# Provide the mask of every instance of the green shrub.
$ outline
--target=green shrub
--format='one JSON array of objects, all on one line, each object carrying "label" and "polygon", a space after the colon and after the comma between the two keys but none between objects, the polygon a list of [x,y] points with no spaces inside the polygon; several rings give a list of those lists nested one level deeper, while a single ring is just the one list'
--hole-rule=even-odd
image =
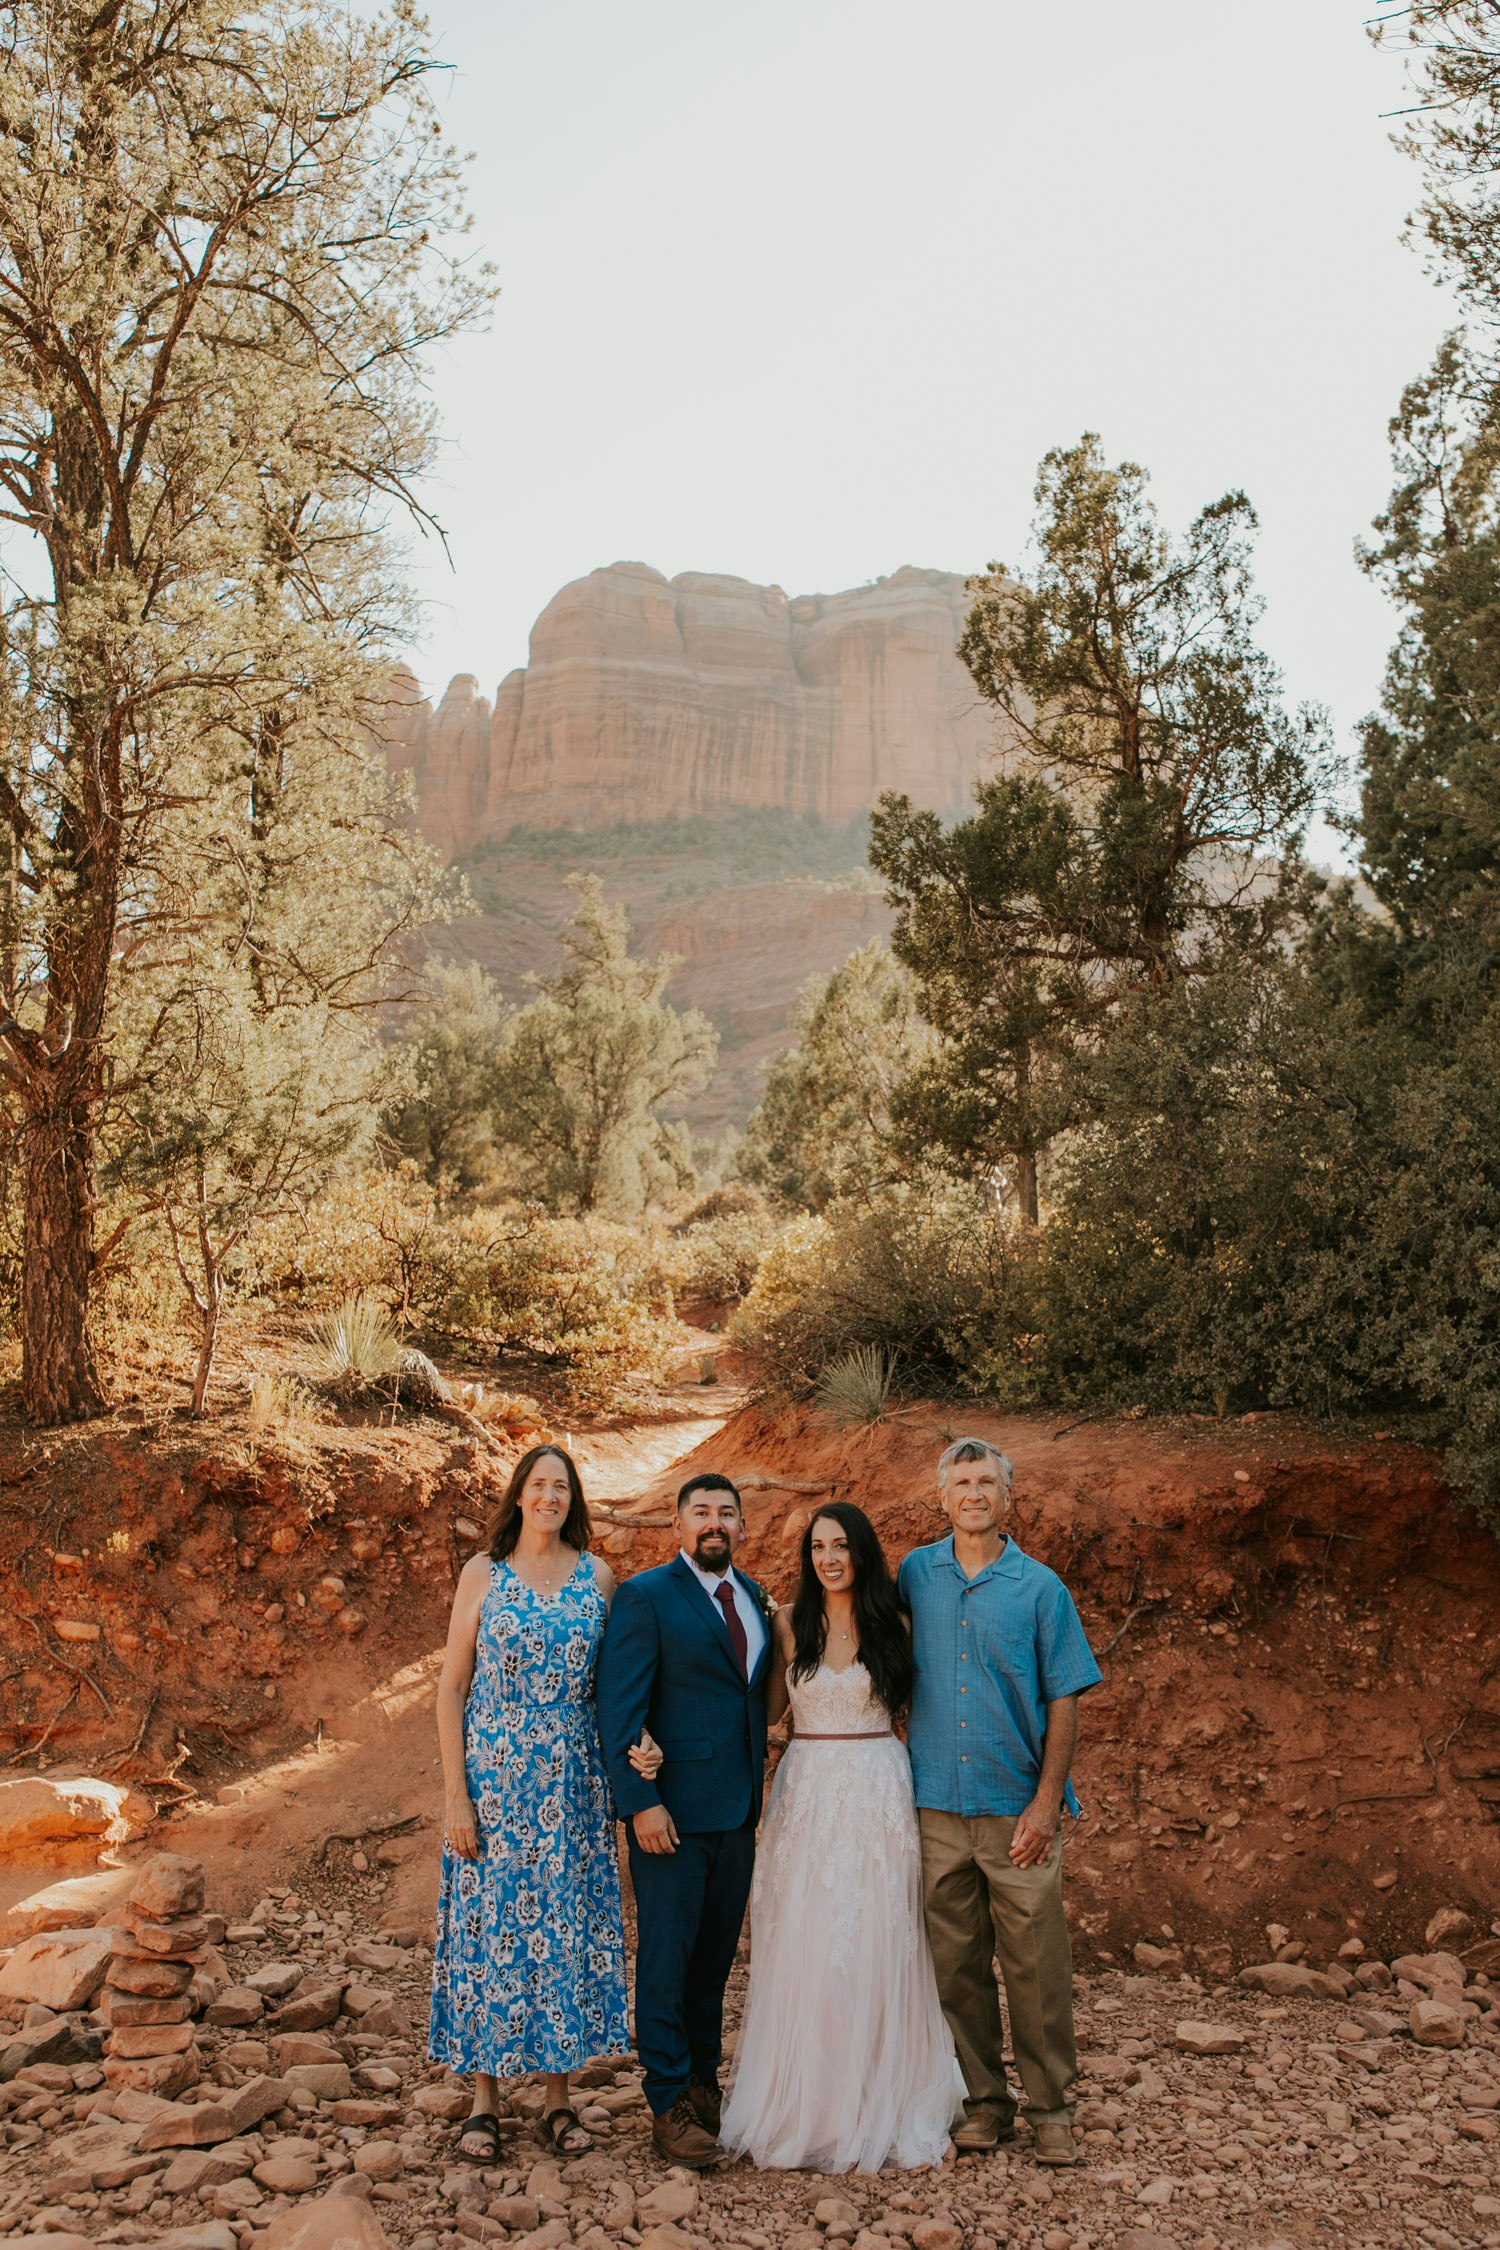
[{"label": "green shrub", "polygon": [[655,1244],[626,1228],[598,1221],[538,1219],[490,1221],[487,1237],[481,1220],[467,1222],[461,1273],[444,1310],[450,1327],[482,1332],[505,1355],[528,1361],[538,1374],[579,1404],[602,1405],[619,1398],[632,1378],[659,1378],[677,1332],[671,1320],[671,1282]]},{"label": "green shrub", "polygon": [[758,1208],[738,1210],[730,1208],[676,1232],[670,1246],[670,1265],[678,1298],[717,1305],[738,1304],[751,1288],[763,1257],[778,1230],[757,1197]]},{"label": "green shrub", "polygon": [[700,1197],[672,1229],[675,1234],[681,1234],[707,1223],[729,1217],[753,1217],[768,1223],[768,1206],[759,1189],[742,1180],[730,1180],[711,1189]]},{"label": "green shrub", "polygon": [[731,1333],[778,1387],[802,1396],[815,1388],[824,1369],[862,1345],[890,1355],[901,1390],[949,1392],[1002,1385],[1006,1405],[1032,1403],[1035,1378],[1010,1341],[1033,1325],[1025,1310],[1034,1257],[1028,1240],[999,1223],[982,1190],[935,1175],[889,1189],[867,1203],[836,1204],[826,1213],[794,1222],[768,1250]]}]

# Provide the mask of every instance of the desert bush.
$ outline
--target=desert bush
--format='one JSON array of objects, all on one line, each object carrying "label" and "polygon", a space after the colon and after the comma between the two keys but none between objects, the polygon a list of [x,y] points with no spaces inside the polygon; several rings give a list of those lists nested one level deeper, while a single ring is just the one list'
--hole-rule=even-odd
[{"label": "desert bush", "polygon": [[[333,1183],[306,1212],[278,1214],[249,1237],[245,1256],[252,1269],[245,1290],[266,1303],[321,1309],[345,1295],[374,1294],[389,1307],[401,1329],[438,1323],[470,1255],[466,1240],[471,1217],[448,1207],[411,1162],[393,1168],[356,1171]],[[495,1225],[493,1219],[479,1222],[482,1236]]]},{"label": "desert bush", "polygon": [[741,1180],[729,1180],[704,1193],[675,1224],[672,1232],[681,1234],[709,1222],[729,1217],[755,1217],[764,1220],[769,1216],[766,1200],[757,1187]]},{"label": "desert bush", "polygon": [[1040,1380],[1048,1398],[1228,1413],[1269,1406],[1321,1417],[1408,1415],[1413,1431],[1444,1445],[1447,1471],[1483,1519],[1500,1530],[1500,1082],[1496,1014],[1474,1005],[1472,1023],[1453,1025],[1442,1057],[1291,962],[1176,996],[1118,1046],[1099,1095],[1100,1124],[1074,1141],[1057,1168],[1057,1209],[1037,1263],[1031,1310]]},{"label": "desert bush", "polygon": [[778,1231],[762,1199],[752,1191],[749,1205],[718,1204],[728,1190],[719,1190],[703,1201],[716,1208],[700,1219],[692,1215],[675,1229],[665,1249],[665,1259],[678,1299],[703,1301],[716,1305],[739,1303],[751,1287],[765,1253]]},{"label": "desert bush", "polygon": [[624,1227],[596,1221],[533,1219],[491,1225],[486,1239],[477,1221],[467,1223],[464,1269],[445,1309],[450,1325],[485,1334],[503,1355],[529,1361],[543,1378],[580,1404],[606,1404],[621,1394],[631,1376],[659,1376],[673,1336],[671,1280],[656,1244]]},{"label": "desert bush", "polygon": [[311,1426],[317,1419],[317,1403],[310,1392],[293,1376],[263,1373],[252,1377],[245,1420],[246,1431],[253,1447],[275,1432],[297,1433]]},{"label": "desert bush", "polygon": [[[977,1369],[995,1389],[1006,1361],[1002,1344],[1032,1327],[1028,1302],[1034,1256],[1024,1232],[1013,1235],[997,1225],[988,1197],[972,1185],[933,1175],[892,1188],[868,1202],[838,1204],[822,1215],[797,1221],[769,1248],[731,1332],[777,1385],[797,1395],[812,1391],[826,1368],[861,1345],[890,1354],[894,1386],[904,1391],[973,1389]],[[1018,1356],[1001,1394],[1008,1405],[1031,1404],[1036,1383],[1028,1365]]]}]

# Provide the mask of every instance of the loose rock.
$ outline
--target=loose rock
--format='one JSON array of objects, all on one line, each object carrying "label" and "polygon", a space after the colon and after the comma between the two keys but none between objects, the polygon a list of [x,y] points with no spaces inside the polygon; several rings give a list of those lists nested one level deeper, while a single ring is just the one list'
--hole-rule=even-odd
[{"label": "loose rock", "polygon": [[1187,2053],[1205,2056],[1240,2054],[1249,2043],[1246,2034],[1232,2027],[1188,2019],[1176,2023],[1173,2040],[1178,2049]]},{"label": "loose rock", "polygon": [[1416,2002],[1410,2009],[1409,2026],[1413,2040],[1423,2047],[1454,2048],[1463,2045],[1466,2034],[1465,2020],[1459,2008],[1435,1999]]}]

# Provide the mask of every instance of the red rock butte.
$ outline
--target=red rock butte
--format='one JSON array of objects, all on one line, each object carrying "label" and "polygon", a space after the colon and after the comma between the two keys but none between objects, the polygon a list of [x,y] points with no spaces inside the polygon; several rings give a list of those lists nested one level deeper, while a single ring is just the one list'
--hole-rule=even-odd
[{"label": "red rock butte", "polygon": [[911,566],[845,593],[795,596],[736,577],[689,572],[669,580],[647,564],[623,561],[594,571],[559,590],[532,628],[529,663],[503,679],[492,708],[472,675],[455,676],[435,711],[402,669],[387,738],[392,765],[414,772],[423,829],[450,859],[517,828],[586,830],[677,814],[728,814],[746,808],[776,808],[844,823],[866,810],[884,788],[902,789],[923,806],[956,815],[996,747],[995,721],[954,652],[969,604],[961,575]]}]

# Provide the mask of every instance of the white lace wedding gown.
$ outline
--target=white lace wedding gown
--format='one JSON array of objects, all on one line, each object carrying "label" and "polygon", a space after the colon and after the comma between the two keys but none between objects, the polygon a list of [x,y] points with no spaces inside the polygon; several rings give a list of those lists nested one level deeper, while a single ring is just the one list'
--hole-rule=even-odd
[{"label": "white lace wedding gown", "polygon": [[[963,2091],[950,2033],[942,2016],[922,1916],[920,1848],[908,1753],[894,1734],[861,1662],[837,1671],[825,1665],[790,1690],[796,1731],[777,1772],[759,1845],[751,1901],[751,1964],[748,1996],[723,2112],[721,2143],[764,2167],[832,2172],[936,2165],[944,2155]],[[874,1740],[816,1740],[818,1735],[872,1736]]]}]

